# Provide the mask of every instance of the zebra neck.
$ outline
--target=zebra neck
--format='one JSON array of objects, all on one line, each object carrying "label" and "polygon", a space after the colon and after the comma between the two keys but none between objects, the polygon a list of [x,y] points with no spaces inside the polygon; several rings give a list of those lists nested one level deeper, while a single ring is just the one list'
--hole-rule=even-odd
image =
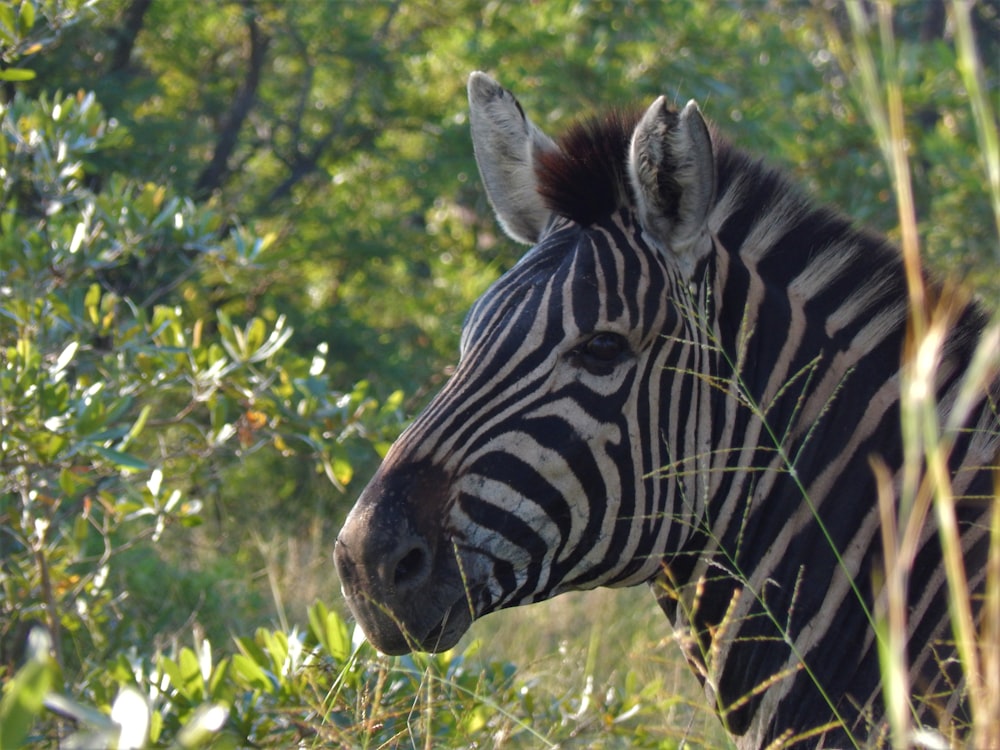
[{"label": "zebra neck", "polygon": [[[813,263],[774,264],[775,247],[760,249],[761,242],[782,243],[782,233],[751,230],[734,253],[721,248],[706,268],[705,281],[687,296],[687,345],[674,371],[687,374],[672,389],[688,412],[666,439],[682,468],[664,490],[669,514],[687,528],[678,552],[668,556],[654,588],[690,660],[729,729],[752,747],[766,744],[786,729],[808,731],[802,723],[821,715],[854,723],[878,687],[877,659],[865,610],[871,600],[870,573],[878,528],[877,507],[866,501],[837,506],[833,498],[875,498],[872,474],[867,464],[872,447],[898,444],[898,366],[905,326],[905,304],[887,301],[867,285],[886,278],[885,272],[860,279],[848,302],[823,291],[845,268],[837,253],[857,258],[868,239],[852,233],[843,246],[801,249]],[[839,634],[860,647],[838,667],[837,680],[852,686],[853,707],[831,706],[803,667],[803,656],[826,644],[832,633],[819,619],[824,599],[802,580],[829,582],[850,615]],[[888,461],[894,465],[901,457],[888,448]],[[783,697],[801,695],[793,709]]]}]

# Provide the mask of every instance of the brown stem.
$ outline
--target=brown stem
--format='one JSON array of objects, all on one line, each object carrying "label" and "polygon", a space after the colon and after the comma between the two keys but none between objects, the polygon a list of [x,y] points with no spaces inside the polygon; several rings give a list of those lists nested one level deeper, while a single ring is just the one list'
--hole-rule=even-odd
[{"label": "brown stem", "polygon": [[230,107],[229,111],[223,119],[219,137],[211,160],[199,176],[195,186],[195,194],[202,198],[207,197],[211,192],[220,187],[229,173],[228,162],[237,144],[239,133],[255,101],[269,44],[271,39],[261,28],[249,2],[244,2],[250,47],[250,51],[246,76]]},{"label": "brown stem", "polygon": [[39,571],[42,594],[45,604],[46,626],[50,634],[55,660],[62,667],[61,629],[59,622],[58,611],[52,587],[47,560],[44,553],[42,540],[40,538],[34,550],[36,564]]}]

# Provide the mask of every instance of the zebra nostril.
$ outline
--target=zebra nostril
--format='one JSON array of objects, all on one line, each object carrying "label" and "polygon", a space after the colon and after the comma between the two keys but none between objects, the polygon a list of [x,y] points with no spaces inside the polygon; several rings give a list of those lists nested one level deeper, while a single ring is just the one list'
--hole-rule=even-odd
[{"label": "zebra nostril", "polygon": [[416,545],[399,559],[393,575],[393,582],[397,591],[403,591],[417,587],[426,579],[430,572],[430,554],[424,545]]}]

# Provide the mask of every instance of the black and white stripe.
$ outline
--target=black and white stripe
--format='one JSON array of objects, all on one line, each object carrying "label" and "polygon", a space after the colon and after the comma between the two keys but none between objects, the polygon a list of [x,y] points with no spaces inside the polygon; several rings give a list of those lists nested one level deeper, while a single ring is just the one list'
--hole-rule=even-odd
[{"label": "black and white stripe", "polygon": [[[466,320],[456,374],[392,449],[339,536],[336,557],[348,601],[375,645],[390,652],[451,647],[476,616],[579,589],[649,582],[676,630],[690,635],[688,657],[740,748],[768,747],[773,742],[829,747],[857,745],[881,725],[880,677],[871,615],[876,606],[881,539],[872,456],[884,461],[898,482],[903,461],[900,420],[901,358],[906,337],[907,292],[899,254],[882,239],[857,230],[841,217],[812,205],[778,174],[709,133],[693,103],[677,114],[659,101],[641,116],[619,114],[575,128],[556,144],[531,125],[511,95],[480,73],[469,81],[474,143],[488,193],[505,228],[534,247],[476,303]],[[953,656],[939,543],[929,521],[911,572],[909,639],[915,714],[931,723],[939,711],[962,715],[961,694],[939,663]],[[996,511],[1000,387],[995,377],[968,419],[956,427],[951,462],[966,566],[977,592],[983,588],[990,513]],[[986,321],[974,305],[957,308],[935,386],[946,418]]]}]

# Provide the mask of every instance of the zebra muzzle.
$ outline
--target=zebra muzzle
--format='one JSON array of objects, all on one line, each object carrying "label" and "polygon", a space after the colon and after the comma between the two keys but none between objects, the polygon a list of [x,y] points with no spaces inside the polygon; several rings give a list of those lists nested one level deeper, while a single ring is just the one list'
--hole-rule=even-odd
[{"label": "zebra muzzle", "polygon": [[358,499],[336,541],[334,559],[348,605],[370,641],[378,650],[388,654],[402,654],[416,650],[437,652],[453,647],[474,619],[467,601],[466,588],[454,550],[441,529],[438,492],[446,485],[438,471],[420,467],[388,468],[383,466]]}]

